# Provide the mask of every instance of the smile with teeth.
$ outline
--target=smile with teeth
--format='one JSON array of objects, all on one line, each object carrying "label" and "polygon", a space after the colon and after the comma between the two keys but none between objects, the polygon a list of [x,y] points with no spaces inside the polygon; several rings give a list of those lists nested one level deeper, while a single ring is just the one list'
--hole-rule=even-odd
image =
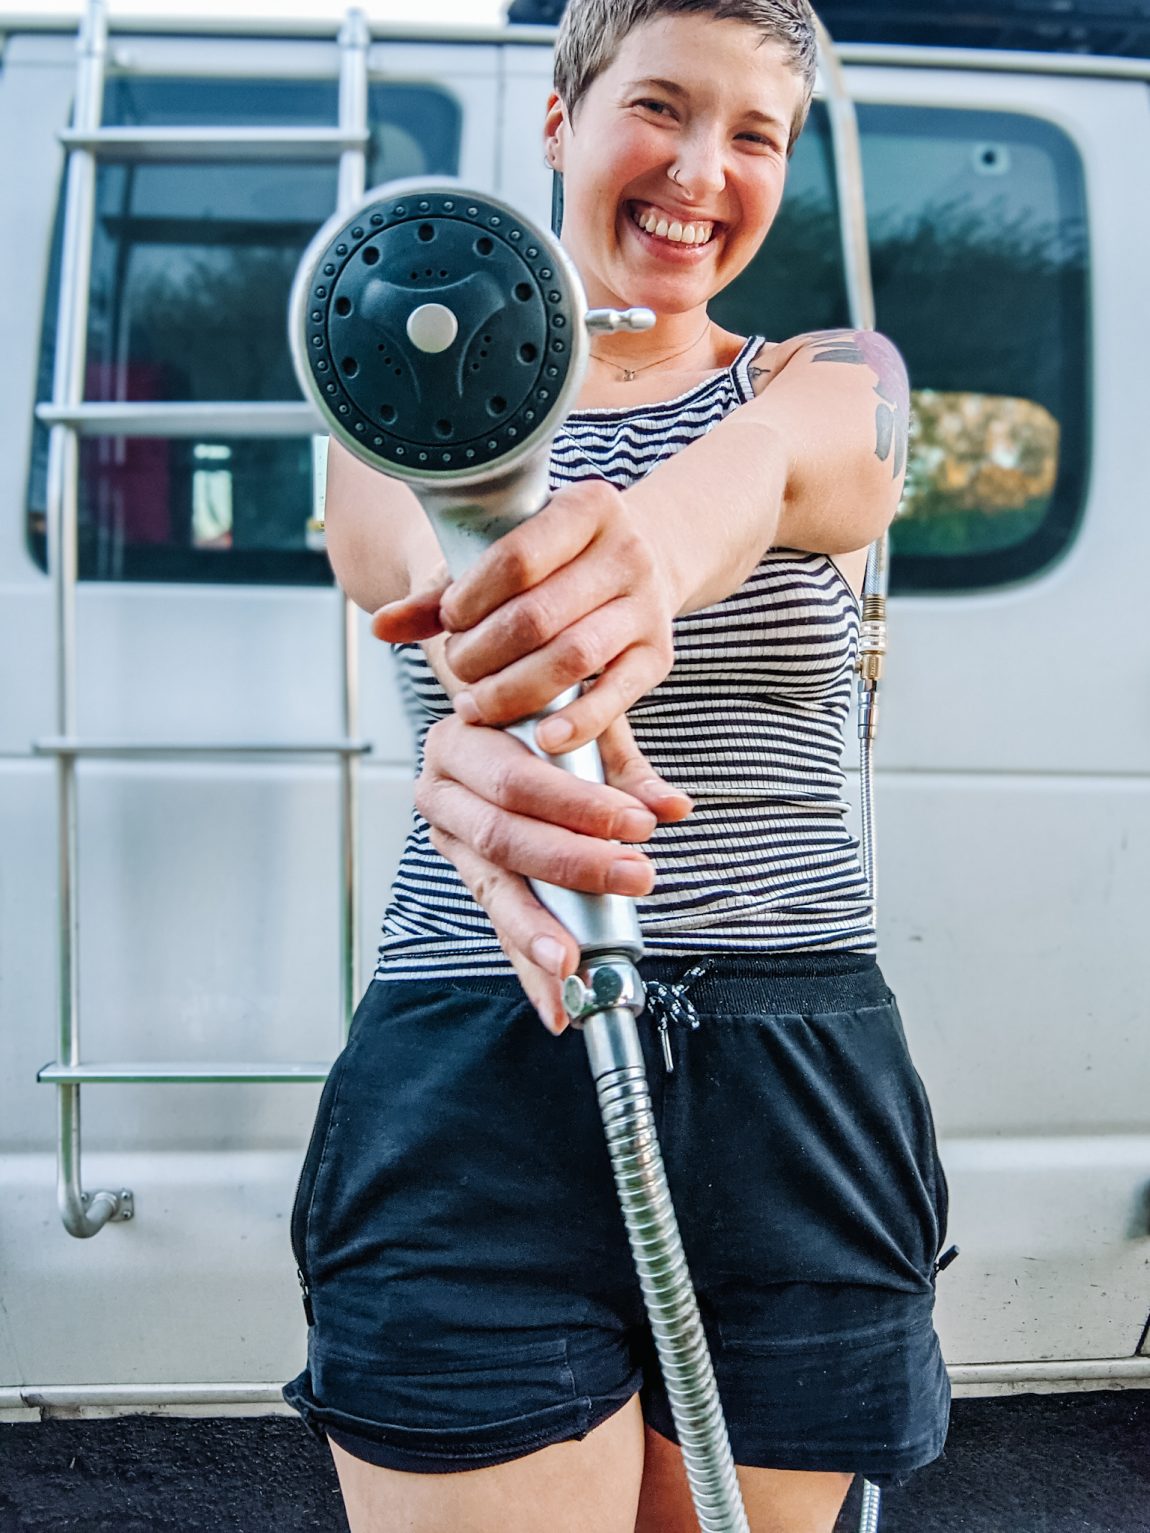
[{"label": "smile with teeth", "polygon": [[713,222],[683,223],[655,206],[638,204],[631,208],[631,218],[645,232],[657,238],[688,245],[703,245],[711,239],[714,228]]}]

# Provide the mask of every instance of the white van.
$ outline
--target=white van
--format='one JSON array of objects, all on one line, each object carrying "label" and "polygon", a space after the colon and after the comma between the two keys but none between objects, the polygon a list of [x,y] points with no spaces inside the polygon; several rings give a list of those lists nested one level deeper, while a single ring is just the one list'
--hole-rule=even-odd
[{"label": "white van", "polygon": [[[356,618],[348,707],[341,678],[345,614],[314,532],[313,430],[291,374],[283,314],[299,253],[336,204],[339,160],[366,145],[366,182],[449,172],[547,221],[550,192],[538,139],[553,33],[533,26],[429,35],[389,28],[337,42],[333,25],[180,22],[158,17],[112,30],[98,136],[74,139],[97,155],[90,279],[64,254],[64,150],[77,84],[76,37],[60,24],[0,17],[0,333],[0,1184],[0,1420],[65,1409],[270,1410],[303,1360],[305,1328],[287,1230],[293,1191],[324,1070],[341,1045],[348,1003],[370,977],[378,924],[410,811],[410,741],[383,651]],[[860,128],[878,321],[906,353],[918,405],[910,490],[894,534],[889,664],[878,753],[880,948],[937,1111],[960,1259],[939,1281],[939,1328],[959,1391],[1150,1385],[1150,1148],[1146,982],[1139,959],[1150,903],[1150,631],[1139,612],[1150,557],[1149,202],[1150,62],[850,44],[841,50]],[[714,306],[725,326],[781,336],[848,322],[836,171],[827,106],[818,103],[794,159],[785,211],[755,265]],[[90,290],[83,367],[75,609],[48,569],[48,424],[62,271],[71,297]],[[341,55],[347,81],[366,65],[366,139],[339,109]],[[349,907],[340,803],[359,855],[358,900]],[[59,868],[75,880],[75,920],[60,922]]]}]

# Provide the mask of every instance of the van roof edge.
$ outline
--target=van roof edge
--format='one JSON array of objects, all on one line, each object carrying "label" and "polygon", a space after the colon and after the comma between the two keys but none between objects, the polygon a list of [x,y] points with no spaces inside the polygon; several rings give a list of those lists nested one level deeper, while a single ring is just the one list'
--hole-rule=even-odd
[{"label": "van roof edge", "polygon": [[[1075,77],[1150,80],[1150,59],[1122,56],[847,41],[837,44],[838,55],[844,64],[1048,74]],[[109,32],[118,36],[281,37],[290,40],[335,40],[343,18],[300,18],[175,16],[158,12],[151,15],[109,17]],[[373,42],[513,44],[552,44],[557,30],[555,26],[510,24],[434,27],[422,22],[369,22]],[[0,9],[0,38],[19,33],[73,33],[79,26],[79,11],[71,15]]]},{"label": "van roof edge", "polygon": [[1150,58],[1110,55],[999,49],[962,48],[925,45],[843,41],[836,44],[840,59],[848,64],[972,70],[1145,80],[1150,79]]},{"label": "van roof edge", "polygon": [[[343,24],[344,16],[274,18],[267,15],[206,16],[189,13],[182,15],[158,11],[150,14],[111,14],[108,18],[108,33],[117,35],[274,36],[289,38],[335,39]],[[491,24],[437,26],[424,22],[368,21],[373,41],[553,43],[557,30],[556,26]],[[31,32],[73,33],[79,29],[81,10],[51,14],[0,6],[0,33]]]}]

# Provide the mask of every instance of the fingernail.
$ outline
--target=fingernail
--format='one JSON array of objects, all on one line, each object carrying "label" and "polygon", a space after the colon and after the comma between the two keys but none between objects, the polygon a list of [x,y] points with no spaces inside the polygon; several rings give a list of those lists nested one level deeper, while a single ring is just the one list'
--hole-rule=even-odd
[{"label": "fingernail", "polygon": [[642,783],[639,790],[646,797],[661,801],[673,799],[679,799],[691,802],[690,796],[681,790],[676,789],[656,779],[650,779]]},{"label": "fingernail", "polygon": [[626,842],[631,841],[636,842],[646,840],[654,830],[656,822],[654,815],[648,811],[635,809],[625,811],[618,816],[616,822],[616,839]]},{"label": "fingernail", "polygon": [[552,1035],[557,1037],[562,1035],[570,1024],[566,1018],[550,1017],[544,1017],[543,1020],[545,1026]]},{"label": "fingernail", "polygon": [[555,976],[563,975],[567,967],[566,953],[561,943],[551,936],[541,935],[532,940],[530,950],[533,961],[546,972]]},{"label": "fingernail", "polygon": [[547,720],[538,726],[536,732],[536,739],[543,748],[550,751],[561,748],[575,733],[574,728],[567,720],[557,718]]},{"label": "fingernail", "polygon": [[647,865],[637,860],[617,860],[610,868],[608,883],[612,892],[627,895],[638,895],[647,891],[649,880]]},{"label": "fingernail", "polygon": [[640,785],[636,795],[656,804],[660,812],[668,812],[672,806],[687,806],[688,810],[694,809],[694,801],[689,795],[682,791],[654,781],[649,781]]},{"label": "fingernail", "polygon": [[461,691],[454,696],[453,703],[455,712],[466,724],[478,724],[482,718],[471,692]]}]

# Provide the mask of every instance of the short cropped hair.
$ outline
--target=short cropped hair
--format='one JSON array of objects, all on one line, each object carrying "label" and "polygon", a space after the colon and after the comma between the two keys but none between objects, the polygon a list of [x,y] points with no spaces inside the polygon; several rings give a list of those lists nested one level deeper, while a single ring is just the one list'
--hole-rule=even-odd
[{"label": "short cropped hair", "polygon": [[636,27],[664,15],[703,14],[718,20],[736,20],[757,29],[765,41],[777,43],[804,84],[803,96],[791,128],[789,153],[805,124],[814,87],[817,57],[817,41],[812,10],[808,0],[570,0],[559,29],[554,56],[554,86],[570,115],[595,79],[611,64],[624,40]]}]

